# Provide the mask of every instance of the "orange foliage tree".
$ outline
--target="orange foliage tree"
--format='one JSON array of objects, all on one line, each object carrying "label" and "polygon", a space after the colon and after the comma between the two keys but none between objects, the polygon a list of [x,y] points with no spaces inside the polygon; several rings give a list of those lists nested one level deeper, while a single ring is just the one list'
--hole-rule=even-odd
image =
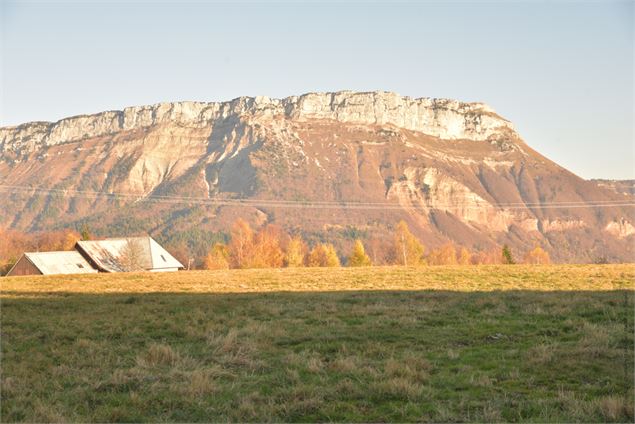
[{"label": "orange foliage tree", "polygon": [[76,231],[69,229],[54,231],[31,233],[26,233],[15,230],[0,228],[0,276],[7,272],[24,252],[41,251],[49,251],[72,250],[76,242],[80,239],[80,235]]},{"label": "orange foliage tree", "polygon": [[394,257],[394,263],[407,266],[419,265],[423,263],[423,256],[425,249],[419,240],[410,232],[407,223],[401,219],[395,230],[394,237],[393,253]]},{"label": "orange foliage tree", "polygon": [[495,248],[485,251],[480,251],[476,253],[473,257],[473,264],[502,264],[502,259],[501,252],[500,248]]},{"label": "orange foliage tree", "polygon": [[284,255],[281,245],[281,238],[283,234],[279,227],[271,225],[265,226],[255,234],[250,225],[242,219],[239,219],[234,222],[231,232],[231,240],[229,246],[229,262],[232,268],[251,268],[280,267],[283,265]]},{"label": "orange foliage tree", "polygon": [[249,265],[254,252],[254,233],[249,224],[244,219],[238,218],[233,224],[231,230],[231,240],[229,244],[230,263],[233,268],[247,268]]},{"label": "orange foliage tree", "polygon": [[472,262],[472,254],[464,247],[461,248],[461,249],[457,260],[459,265],[470,265]]},{"label": "orange foliage tree", "polygon": [[451,242],[449,242],[437,249],[433,249],[428,256],[427,259],[428,264],[433,265],[456,265],[457,263],[456,250],[454,246]]},{"label": "orange foliage tree", "polygon": [[295,236],[289,240],[286,247],[285,258],[284,262],[287,267],[302,267],[305,262],[305,258],[308,249],[303,239],[299,236]]},{"label": "orange foliage tree", "polygon": [[351,254],[348,259],[348,266],[371,266],[371,261],[368,255],[366,254],[363,243],[359,240],[356,240]]},{"label": "orange foliage tree", "polygon": [[311,251],[308,256],[307,265],[313,267],[340,267],[340,262],[336,250],[334,246],[330,244],[323,244],[319,243]]},{"label": "orange foliage tree", "polygon": [[204,269],[212,270],[215,269],[228,269],[230,264],[230,258],[229,251],[226,245],[222,243],[215,243],[212,247],[203,261],[203,265]]},{"label": "orange foliage tree", "polygon": [[271,267],[275,268],[282,267],[284,259],[284,253],[280,245],[281,244],[282,232],[278,226],[268,225],[259,230],[254,239],[254,253],[249,264],[251,268],[266,268]]},{"label": "orange foliage tree", "polygon": [[550,264],[550,258],[548,253],[539,246],[536,245],[532,250],[528,251],[524,257],[524,262],[528,264]]}]

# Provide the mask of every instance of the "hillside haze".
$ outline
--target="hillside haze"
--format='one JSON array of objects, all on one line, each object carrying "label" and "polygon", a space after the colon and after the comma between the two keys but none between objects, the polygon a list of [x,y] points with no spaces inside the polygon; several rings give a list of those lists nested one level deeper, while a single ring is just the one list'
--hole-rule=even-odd
[{"label": "hillside haze", "polygon": [[189,240],[203,233],[226,231],[233,220],[240,216],[255,224],[276,223],[311,240],[327,239],[344,245],[354,238],[388,240],[395,223],[404,218],[428,248],[450,241],[475,250],[486,250],[506,243],[519,253],[541,244],[556,261],[634,261],[635,219],[633,191],[615,190],[615,184],[584,180],[539,154],[526,144],[512,124],[485,104],[426,98],[413,99],[386,92],[311,93],[282,99],[242,97],[223,103],[184,102],[159,104],[67,118],[54,123],[34,122],[0,129],[0,190],[5,200],[0,208],[0,226],[30,231],[87,225],[99,234],[117,236],[146,231],[160,238]]}]

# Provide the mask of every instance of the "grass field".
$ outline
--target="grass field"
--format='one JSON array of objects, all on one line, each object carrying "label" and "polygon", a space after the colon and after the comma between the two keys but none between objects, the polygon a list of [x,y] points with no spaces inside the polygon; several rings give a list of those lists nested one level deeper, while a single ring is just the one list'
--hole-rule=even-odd
[{"label": "grass field", "polygon": [[491,266],[411,268],[387,267],[364,268],[202,271],[161,274],[122,274],[82,276],[0,278],[2,375],[0,407],[1,421],[296,421],[604,421],[633,422],[633,330],[635,266],[631,265],[555,266]]}]

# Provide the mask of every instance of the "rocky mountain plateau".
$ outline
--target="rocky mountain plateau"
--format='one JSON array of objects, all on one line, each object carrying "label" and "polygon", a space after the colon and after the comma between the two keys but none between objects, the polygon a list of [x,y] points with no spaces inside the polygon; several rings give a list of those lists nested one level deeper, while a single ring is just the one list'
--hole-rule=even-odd
[{"label": "rocky mountain plateau", "polygon": [[402,97],[391,92],[312,93],[280,99],[261,97],[241,97],[228,102],[188,102],[164,103],[67,118],[54,123],[38,121],[0,129],[0,189],[4,199],[0,208],[0,226],[28,231],[88,226],[99,234],[116,236],[145,231],[160,238],[178,238],[189,244],[195,238],[224,234],[235,217],[243,217],[256,226],[272,222],[312,240],[331,240],[342,246],[354,239],[387,238],[398,220],[405,219],[428,248],[451,242],[478,251],[506,244],[519,253],[541,244],[555,261],[589,262],[602,258],[612,261],[633,261],[635,240],[635,199],[632,182],[587,181],[562,168],[529,147],[509,122],[483,103],[465,103],[456,100]]}]

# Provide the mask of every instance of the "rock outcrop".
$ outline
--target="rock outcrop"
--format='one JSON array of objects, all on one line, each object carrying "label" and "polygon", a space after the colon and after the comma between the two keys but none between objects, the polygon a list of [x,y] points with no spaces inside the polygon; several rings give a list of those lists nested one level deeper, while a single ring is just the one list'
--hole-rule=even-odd
[{"label": "rock outcrop", "polygon": [[0,128],[0,153],[13,152],[21,155],[35,151],[40,147],[53,145],[168,123],[194,128],[210,127],[214,121],[232,116],[282,116],[294,120],[323,119],[346,123],[390,125],[422,133],[443,139],[485,140],[514,130],[511,123],[497,115],[493,110],[483,103],[465,103],[454,100],[426,98],[413,99],[388,92],[360,93],[345,91],[335,93],[312,93],[280,99],[273,99],[266,97],[241,97],[228,102],[178,102],[126,108],[122,111],[113,111],[67,118],[54,123],[38,122],[11,127]]}]

